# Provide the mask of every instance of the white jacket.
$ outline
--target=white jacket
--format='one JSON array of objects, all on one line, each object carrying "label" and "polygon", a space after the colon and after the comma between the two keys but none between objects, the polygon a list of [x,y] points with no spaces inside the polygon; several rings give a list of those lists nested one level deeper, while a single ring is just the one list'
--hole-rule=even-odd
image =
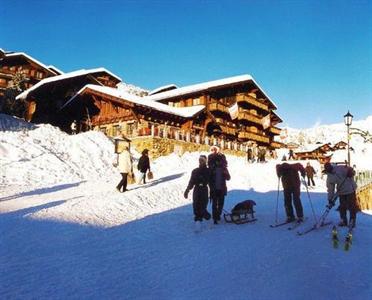
[{"label": "white jacket", "polygon": [[132,161],[131,156],[128,150],[123,150],[118,156],[118,169],[120,173],[131,173],[133,169],[132,166]]},{"label": "white jacket", "polygon": [[334,166],[332,172],[328,174],[326,183],[327,185],[328,196],[328,200],[332,200],[335,194],[335,187],[337,195],[347,195],[355,192],[357,188],[357,186],[353,178],[348,176],[348,167],[344,166],[342,166],[336,165],[338,166]]}]

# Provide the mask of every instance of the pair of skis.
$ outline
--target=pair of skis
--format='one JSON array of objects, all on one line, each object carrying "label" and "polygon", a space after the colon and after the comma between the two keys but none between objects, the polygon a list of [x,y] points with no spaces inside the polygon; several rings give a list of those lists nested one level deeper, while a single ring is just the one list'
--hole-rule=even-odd
[{"label": "pair of skis", "polygon": [[304,221],[301,222],[297,221],[293,220],[295,221],[285,221],[283,222],[270,225],[271,228],[275,228],[287,225],[291,224],[290,225],[287,229],[289,230],[293,230],[297,228],[298,227],[303,224]]},{"label": "pair of skis", "polygon": [[[344,249],[345,251],[349,251],[352,244],[353,231],[354,227],[354,222],[350,222],[347,233],[346,233],[344,241]],[[332,238],[333,248],[337,249],[339,246],[339,240],[337,228],[336,226],[333,226],[332,231]]]}]

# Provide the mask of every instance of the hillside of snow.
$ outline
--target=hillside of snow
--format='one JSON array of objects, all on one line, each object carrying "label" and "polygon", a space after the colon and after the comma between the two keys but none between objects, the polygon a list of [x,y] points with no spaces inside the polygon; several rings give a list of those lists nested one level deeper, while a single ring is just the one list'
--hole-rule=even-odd
[{"label": "hillside of snow", "polygon": [[[186,153],[181,157],[174,154],[151,162],[155,178],[144,185],[132,184],[127,193],[118,193],[115,188],[121,177],[112,164],[114,158],[112,142],[100,132],[91,132],[70,136],[49,125],[32,125],[0,114],[0,124],[5,131],[0,131],[0,294],[3,299],[248,299],[308,300],[349,299],[363,300],[372,298],[372,237],[371,232],[372,216],[366,212],[359,214],[351,251],[343,251],[343,241],[346,231],[340,227],[340,249],[332,249],[330,226],[299,237],[285,226],[273,229],[268,226],[275,222],[277,203],[279,220],[285,219],[282,191],[275,173],[275,165],[281,161],[272,160],[264,164],[249,164],[242,158],[227,155],[231,179],[228,183],[228,193],[224,207],[228,211],[237,203],[246,199],[255,199],[257,222],[243,225],[203,223],[203,232],[194,233],[191,196],[185,200],[183,194],[193,168],[197,166],[199,153]],[[302,201],[307,221],[299,228],[303,230],[314,223],[311,203],[318,218],[326,206],[325,178],[321,178],[319,163],[311,161],[317,171],[316,186],[308,191],[302,184]],[[338,213],[333,208],[328,219],[334,223],[338,222]],[[362,156],[365,164],[370,157]]]},{"label": "hillside of snow", "polygon": [[[285,143],[295,143],[301,146],[294,151],[305,151],[319,144],[331,143],[333,145],[341,141],[347,142],[347,127],[342,123],[337,124],[316,126],[312,128],[300,130],[286,127],[283,128],[282,133],[277,139],[279,141]],[[368,158],[372,157],[372,142],[366,143],[362,136],[353,133],[350,137],[350,147],[352,148],[351,155],[351,164],[356,166],[358,170],[372,170],[372,159]],[[372,135],[372,116],[370,116],[364,120],[354,120],[350,128],[357,128]],[[343,162],[347,157],[347,150],[339,150],[334,152],[332,157],[331,162]]]}]

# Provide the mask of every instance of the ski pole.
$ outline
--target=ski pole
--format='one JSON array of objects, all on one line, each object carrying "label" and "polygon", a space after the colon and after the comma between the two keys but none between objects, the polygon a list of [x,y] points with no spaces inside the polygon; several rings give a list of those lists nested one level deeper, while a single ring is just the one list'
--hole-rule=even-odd
[{"label": "ski pole", "polygon": [[314,219],[315,219],[316,225],[318,222],[315,212],[311,199],[310,194],[308,188],[308,186],[305,180],[303,180],[303,184],[305,185],[308,197],[312,211]]}]

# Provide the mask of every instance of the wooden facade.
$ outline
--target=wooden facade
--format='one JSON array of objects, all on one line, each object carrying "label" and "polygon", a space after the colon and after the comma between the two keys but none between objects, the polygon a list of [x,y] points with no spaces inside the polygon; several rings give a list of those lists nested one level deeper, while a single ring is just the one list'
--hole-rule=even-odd
[{"label": "wooden facade", "polygon": [[[210,89],[202,89],[195,93],[168,98],[166,93],[181,93],[181,90],[176,89],[141,98],[131,95],[122,95],[115,89],[94,86],[90,85],[83,89],[64,109],[69,116],[75,114],[74,119],[78,120],[81,128],[93,128],[101,131],[110,136],[124,135],[129,138],[147,136],[166,138],[210,145],[216,144],[223,148],[245,151],[250,146],[265,147],[269,149],[280,148],[282,144],[274,141],[274,137],[280,134],[280,130],[276,125],[282,121],[274,111],[276,107],[249,79],[242,82],[227,84]],[[237,105],[237,113],[235,119],[230,115],[229,109],[232,105]],[[269,120],[267,125],[262,124],[265,118]],[[162,97],[161,102],[153,99],[158,97]]]},{"label": "wooden facade", "polygon": [[323,164],[330,161],[332,156],[333,155],[328,152],[333,151],[333,147],[332,149],[330,142],[325,144],[319,144],[319,146],[313,148],[313,149],[305,151],[299,151],[295,152],[296,158],[296,159],[301,160],[317,160],[322,164]]},{"label": "wooden facade", "polygon": [[[61,109],[71,97],[75,96],[81,88],[88,84],[92,84],[113,87],[122,80],[103,68],[88,70],[82,70],[64,74],[45,79],[29,89],[17,96],[17,99],[23,99],[27,101],[28,105],[27,120],[36,123],[49,123],[60,128],[65,131],[70,132],[70,124],[74,121],[75,114],[70,115]],[[85,112],[80,112],[81,115],[90,115]],[[82,130],[89,130],[91,127],[87,127]],[[97,113],[97,110],[92,113]]]},{"label": "wooden facade", "polygon": [[0,50],[0,97],[4,95],[5,90],[10,84],[12,80],[16,73],[23,73],[26,78],[25,88],[29,88],[46,78],[62,74],[56,68],[52,67],[48,67],[26,54],[18,52],[7,52],[1,49]]}]

